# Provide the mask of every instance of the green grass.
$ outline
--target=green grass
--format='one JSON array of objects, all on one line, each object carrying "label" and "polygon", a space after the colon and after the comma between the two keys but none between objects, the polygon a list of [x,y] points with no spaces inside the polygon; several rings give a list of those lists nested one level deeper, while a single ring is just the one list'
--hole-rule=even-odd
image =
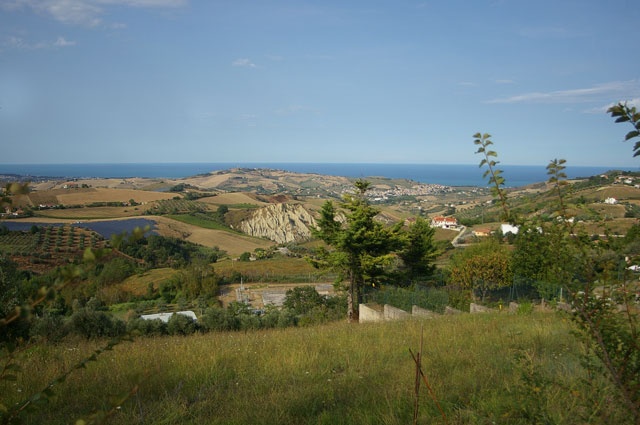
[{"label": "green grass", "polygon": [[[141,338],[131,343],[123,343],[72,375],[55,389],[57,397],[25,417],[24,423],[69,424],[97,409],[110,410],[109,399],[138,386],[139,390],[118,408],[108,424],[408,424],[413,418],[414,365],[408,350],[418,351],[422,332],[424,336],[423,369],[449,424],[603,423],[598,415],[588,421],[584,415],[597,408],[608,414],[609,423],[624,423],[603,383],[593,380],[585,383],[586,375],[578,359],[583,347],[572,336],[570,322],[554,314],[532,315],[501,314],[444,316],[434,320],[352,325],[340,323],[325,326],[239,333],[212,333],[187,337]],[[16,382],[0,382],[1,399],[13,403],[38,388],[94,350],[98,343],[76,341],[58,346],[37,346],[21,353],[24,372]],[[423,385],[420,401],[419,424],[446,423]]]},{"label": "green grass", "polygon": [[240,234],[240,232],[235,231],[227,226],[217,221],[200,216],[196,216],[187,214],[180,214],[176,215],[167,215],[167,217],[187,224],[197,226],[202,228],[227,231],[233,233]]},{"label": "green grass", "polygon": [[332,281],[334,276],[314,268],[312,265],[303,258],[285,257],[277,255],[272,258],[246,262],[241,261],[223,260],[213,264],[214,269],[217,274],[228,277],[236,273],[240,273],[247,282],[258,282],[262,281],[267,282],[299,282]]}]

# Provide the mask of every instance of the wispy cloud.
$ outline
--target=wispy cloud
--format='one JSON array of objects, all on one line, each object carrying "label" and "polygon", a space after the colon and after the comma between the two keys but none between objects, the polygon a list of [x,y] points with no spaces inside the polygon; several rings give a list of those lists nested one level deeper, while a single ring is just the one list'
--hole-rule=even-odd
[{"label": "wispy cloud", "polygon": [[39,14],[52,17],[54,19],[65,24],[95,27],[102,24],[102,16],[106,13],[106,9],[113,6],[144,8],[174,8],[186,5],[188,0],[0,0],[0,8],[9,11],[15,10],[30,9]]},{"label": "wispy cloud", "polygon": [[250,59],[246,58],[241,58],[237,59],[232,62],[232,66],[239,67],[244,67],[255,68],[257,67]]},{"label": "wispy cloud", "polygon": [[613,106],[619,103],[626,103],[628,106],[637,108],[640,107],[640,97],[635,98],[627,99],[621,99],[617,101],[609,103],[606,105],[593,108],[585,110],[584,113],[598,114],[607,113],[608,109]]},{"label": "wispy cloud", "polygon": [[58,37],[56,41],[52,44],[56,47],[64,47],[75,46],[77,42],[73,41],[69,41],[67,40],[63,37]]},{"label": "wispy cloud", "polygon": [[499,84],[514,84],[515,82],[514,80],[510,79],[498,79],[494,81],[496,82],[494,83]]},{"label": "wispy cloud", "polygon": [[0,44],[4,50],[8,49],[29,50],[49,49],[64,48],[74,46],[78,43],[68,40],[64,37],[60,36],[54,41],[49,41],[31,42],[19,37],[12,36],[7,38],[2,42]]},{"label": "wispy cloud", "polygon": [[487,101],[486,103],[496,104],[527,103],[581,103],[624,98],[640,96],[640,83],[637,79],[627,81],[616,81],[599,84],[590,87],[575,89],[544,92],[534,92],[526,93],[504,98],[500,98]]},{"label": "wispy cloud", "polygon": [[291,105],[286,107],[278,109],[274,111],[277,115],[291,115],[306,112],[316,112],[316,109],[310,107],[299,105]]}]

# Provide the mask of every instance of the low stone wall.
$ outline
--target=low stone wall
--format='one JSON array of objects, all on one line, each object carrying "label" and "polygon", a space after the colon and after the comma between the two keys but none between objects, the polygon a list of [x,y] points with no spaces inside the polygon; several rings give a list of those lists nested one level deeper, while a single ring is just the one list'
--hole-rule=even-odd
[{"label": "low stone wall", "polygon": [[434,317],[438,315],[437,313],[415,306],[413,306],[411,313],[390,305],[386,304],[382,306],[375,304],[359,304],[359,323],[372,322],[380,322],[390,320],[397,320],[408,319],[412,317]]},{"label": "low stone wall", "polygon": [[371,306],[364,304],[359,304],[359,322],[363,323],[364,322],[379,322],[384,321],[384,310],[380,311],[380,306]]},{"label": "low stone wall", "polygon": [[496,310],[488,307],[473,303],[471,303],[470,306],[470,313],[479,313],[496,312]]},{"label": "low stone wall", "polygon": [[[413,305],[411,313],[387,304],[383,306],[376,304],[360,304],[359,309],[359,322],[379,322],[391,320],[399,320],[411,318],[435,318],[441,316],[441,314]],[[507,309],[495,309],[472,303],[470,305],[469,313],[473,314],[484,313],[500,313],[504,310],[510,314],[517,314],[519,306],[516,302],[511,302]],[[445,307],[444,315],[452,315],[466,313],[449,306]],[[570,306],[559,302],[555,310],[564,311],[570,311]],[[544,305],[536,306],[536,310],[543,309],[542,311],[552,311],[554,310]]]},{"label": "low stone wall", "polygon": [[394,307],[390,305],[386,304],[384,307],[384,320],[391,320],[406,319],[411,317],[411,314],[401,309]]}]

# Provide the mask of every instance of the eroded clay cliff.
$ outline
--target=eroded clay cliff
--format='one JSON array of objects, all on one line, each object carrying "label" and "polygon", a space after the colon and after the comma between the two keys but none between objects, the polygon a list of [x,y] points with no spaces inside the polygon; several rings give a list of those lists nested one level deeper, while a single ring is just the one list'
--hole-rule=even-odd
[{"label": "eroded clay cliff", "polygon": [[266,238],[274,241],[278,243],[301,242],[309,239],[311,235],[311,228],[316,226],[316,221],[309,211],[300,204],[290,204],[280,203],[270,205],[256,210],[251,216],[240,223],[240,230],[247,234],[252,236]]}]

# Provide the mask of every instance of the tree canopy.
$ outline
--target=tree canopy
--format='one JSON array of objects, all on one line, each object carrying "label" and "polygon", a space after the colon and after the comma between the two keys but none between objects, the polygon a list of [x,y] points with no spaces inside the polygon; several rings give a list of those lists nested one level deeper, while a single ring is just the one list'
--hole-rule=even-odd
[{"label": "tree canopy", "polygon": [[357,180],[354,185],[356,192],[345,195],[339,209],[329,200],[323,205],[314,235],[325,242],[331,249],[320,249],[318,257],[313,260],[314,264],[331,268],[338,272],[338,282],[347,282],[347,316],[349,321],[358,321],[358,307],[362,300],[362,290],[367,285],[375,285],[385,281],[398,265],[398,259],[403,263],[405,276],[410,280],[433,271],[431,262],[436,255],[432,237],[434,233],[426,222],[420,221],[409,231],[403,230],[403,222],[392,226],[387,226],[375,218],[380,212],[370,204],[366,197],[366,193],[371,184],[364,180]]}]

